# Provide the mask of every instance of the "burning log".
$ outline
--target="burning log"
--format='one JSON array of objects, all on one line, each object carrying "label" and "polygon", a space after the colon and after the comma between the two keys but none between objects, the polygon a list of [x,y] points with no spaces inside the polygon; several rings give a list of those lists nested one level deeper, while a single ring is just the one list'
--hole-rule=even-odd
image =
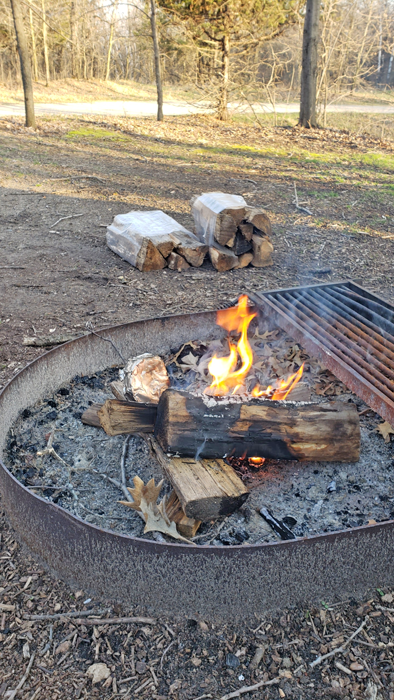
[{"label": "burning log", "polygon": [[[119,401],[115,399],[109,399],[101,406],[97,412],[99,423],[106,433],[111,436],[122,434],[131,434],[153,432],[157,411],[157,406],[154,404],[146,404],[134,402]],[[87,423],[90,425],[98,425],[95,423]],[[86,424],[86,417],[84,421],[82,415],[82,419]]]},{"label": "burning log", "polygon": [[213,406],[207,406],[203,399],[184,392],[169,389],[162,394],[159,404],[154,434],[164,451],[193,457],[196,453],[205,458],[218,458],[226,455],[255,457],[263,457],[304,461],[309,460],[354,462],[359,459],[360,441],[359,419],[356,406],[340,402],[320,404],[295,404],[279,401],[252,401],[248,403],[229,403],[220,400]]}]

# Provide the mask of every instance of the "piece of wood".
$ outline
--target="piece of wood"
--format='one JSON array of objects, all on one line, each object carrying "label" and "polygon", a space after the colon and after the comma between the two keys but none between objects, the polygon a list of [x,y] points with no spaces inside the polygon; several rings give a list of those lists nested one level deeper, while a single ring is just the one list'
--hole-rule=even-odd
[{"label": "piece of wood", "polygon": [[111,382],[109,386],[113,394],[117,400],[122,401],[127,401],[127,398],[124,391],[124,386],[123,382],[119,380],[114,380],[116,381]]},{"label": "piece of wood", "polygon": [[234,269],[238,269],[247,267],[251,262],[253,258],[253,254],[252,252],[248,252],[241,255],[240,256],[239,255],[237,264],[234,267]]},{"label": "piece of wood", "polygon": [[167,260],[168,268],[172,270],[177,270],[175,271],[181,272],[189,268],[190,266],[188,262],[180,255],[178,253],[172,252],[169,256]]},{"label": "piece of wood", "polygon": [[81,420],[83,424],[95,427],[101,428],[100,420],[98,415],[98,411],[102,408],[103,404],[99,403],[95,403],[90,406],[82,413]]},{"label": "piece of wood", "polygon": [[218,244],[225,246],[232,247],[234,243],[237,230],[237,224],[233,217],[225,210],[217,215],[214,233],[214,237]]},{"label": "piece of wood", "polygon": [[262,237],[254,234],[252,238],[253,250],[253,256],[251,264],[256,267],[262,267],[271,266],[273,263],[271,256],[271,254],[273,251],[273,246],[270,240],[266,237]]},{"label": "piece of wood", "polygon": [[237,256],[229,249],[224,247],[217,245],[209,247],[209,253],[212,264],[215,269],[220,272],[227,271],[237,266],[238,260]]},{"label": "piece of wood", "polygon": [[152,242],[163,257],[167,258],[173,250],[175,245],[174,240],[171,234],[156,234]]},{"label": "piece of wood", "polygon": [[247,222],[252,223],[255,228],[256,228],[267,236],[270,236],[272,233],[272,229],[270,220],[266,213],[262,209],[249,207],[248,206],[245,218],[246,218]]},{"label": "piece of wood", "polygon": [[227,403],[226,399],[218,400],[213,406],[207,406],[203,399],[184,392],[168,389],[160,398],[155,426],[155,435],[163,450],[170,453],[191,456],[198,454],[201,458],[220,458],[227,454],[239,457],[243,455],[283,459],[355,462],[359,459],[360,443],[359,417],[355,405],[338,402],[317,404],[305,403],[294,404],[284,401],[254,400],[248,403]]},{"label": "piece of wood", "polygon": [[134,402],[119,401],[115,399],[108,399],[101,407],[98,412],[99,421],[101,426],[107,434],[112,436],[122,434],[132,434],[144,432],[153,432],[158,407],[154,404],[146,404]]},{"label": "piece of wood", "polygon": [[113,226],[107,228],[107,236],[106,234],[107,245],[118,255],[141,271],[150,271],[163,269],[167,265],[166,261],[149,237],[137,232],[129,233],[126,231],[118,230]]},{"label": "piece of wood", "polygon": [[173,489],[166,502],[165,507],[166,513],[170,521],[175,522],[178,532],[183,536],[189,538],[194,537],[201,524],[201,520],[196,520],[198,519],[188,517],[183,510],[179,499],[175,491]]},{"label": "piece of wood", "polygon": [[235,255],[239,256],[252,250],[252,241],[246,240],[241,231],[238,230],[235,237],[235,241],[232,249]]},{"label": "piece of wood", "polygon": [[232,513],[244,503],[248,496],[248,491],[245,486],[232,467],[222,460],[203,460],[197,461],[191,458],[173,458],[167,460],[167,464],[163,468],[178,497],[184,512],[187,516],[204,522]]},{"label": "piece of wood", "polygon": [[247,241],[251,241],[254,230],[253,224],[249,223],[240,223],[239,228],[242,234]]},{"label": "piece of wood", "polygon": [[171,234],[175,240],[174,251],[183,257],[191,266],[200,267],[202,264],[208,251],[208,247],[206,244],[199,241],[196,236],[183,232],[176,232],[175,234]]}]

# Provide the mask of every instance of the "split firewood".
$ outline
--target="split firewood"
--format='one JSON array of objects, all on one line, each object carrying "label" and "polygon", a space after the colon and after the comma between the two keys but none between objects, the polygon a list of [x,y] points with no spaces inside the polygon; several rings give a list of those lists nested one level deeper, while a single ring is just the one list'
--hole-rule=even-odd
[{"label": "split firewood", "polygon": [[[153,432],[158,407],[154,404],[146,404],[134,402],[119,401],[115,399],[108,399],[100,408],[97,413],[99,420],[99,424],[108,435],[112,436],[122,434],[135,434],[149,432]],[[86,423],[86,415],[84,423],[91,425],[96,425],[96,423]]]},{"label": "split firewood", "polygon": [[125,388],[123,382],[119,380],[118,380],[111,382],[109,386],[113,394],[117,400],[121,401],[125,401],[127,400],[125,394]]},{"label": "split firewood", "polygon": [[161,532],[179,540],[192,544],[178,532],[175,522],[171,522],[167,516],[164,498],[158,505],[157,501],[163,484],[163,480],[156,485],[153,478],[146,484],[136,475],[133,480],[134,482],[134,488],[127,488],[133,499],[132,504],[128,501],[120,501],[121,504],[131,508],[142,513],[145,521],[144,533],[153,532]]},{"label": "split firewood", "polygon": [[272,244],[270,240],[266,237],[262,237],[254,234],[252,238],[253,248],[253,254],[252,265],[256,267],[264,267],[272,265],[273,263],[271,255],[274,249]]},{"label": "split firewood", "polygon": [[171,483],[180,501],[184,513],[188,516],[205,522],[231,513],[242,505],[247,498],[249,493],[245,486],[232,467],[222,460],[199,460],[183,458],[171,458],[166,455],[159,444],[153,436],[147,436],[146,440],[160,463],[166,476]]},{"label": "split firewood", "polygon": [[189,263],[180,255],[174,252],[172,252],[167,259],[168,269],[175,270],[179,272],[186,270],[190,267]]},{"label": "split firewood", "polygon": [[267,236],[270,236],[272,233],[271,223],[269,218],[266,213],[262,210],[258,208],[247,207],[245,219],[250,223],[256,228]]},{"label": "split firewood", "polygon": [[237,233],[235,237],[235,241],[232,249],[235,255],[239,256],[252,250],[252,241],[248,241],[243,235],[241,231],[237,231]]},{"label": "split firewood", "polygon": [[190,233],[177,232],[174,234],[175,242],[174,251],[181,256],[191,265],[195,267],[200,267],[202,264],[208,251],[208,246],[197,239],[197,237]]},{"label": "split firewood", "polygon": [[163,269],[166,265],[166,260],[148,237],[135,232],[131,235],[127,235],[127,231],[114,233],[109,226],[107,230],[107,243],[109,247],[121,257],[133,265],[141,271],[150,271]]},{"label": "split firewood", "polygon": [[175,522],[178,532],[185,537],[190,538],[194,537],[201,524],[201,520],[188,517],[183,510],[179,499],[175,491],[173,490],[166,501],[165,508],[166,506],[166,513],[170,521]]},{"label": "split firewood", "polygon": [[102,427],[100,421],[99,414],[98,416],[98,411],[102,408],[103,404],[99,403],[95,403],[90,406],[82,413],[81,420],[83,424],[95,427]]},{"label": "split firewood", "polygon": [[253,257],[253,253],[252,252],[248,252],[239,256],[237,264],[234,267],[234,269],[238,269],[247,267],[252,261]]},{"label": "split firewood", "polygon": [[237,256],[228,248],[222,246],[216,245],[209,248],[209,253],[212,264],[215,269],[220,272],[227,271],[237,266],[238,260]]},{"label": "split firewood", "polygon": [[238,226],[243,236],[247,241],[251,241],[254,230],[253,224],[249,223],[242,223]]},{"label": "split firewood", "polygon": [[237,230],[237,224],[232,215],[225,210],[217,215],[216,223],[214,233],[214,237],[219,245],[225,245],[232,247],[234,243]]},{"label": "split firewood", "polygon": [[248,403],[228,403],[224,400],[215,402],[209,405],[201,398],[186,393],[170,389],[161,396],[155,426],[155,435],[163,451],[193,457],[197,452],[204,458],[219,458],[229,454],[239,457],[246,453],[247,457],[267,457],[277,459],[335,461],[355,462],[359,459],[360,443],[359,417],[355,405],[341,402],[318,404],[293,404],[287,401],[254,400]]},{"label": "split firewood", "polygon": [[167,258],[173,250],[175,245],[174,239],[172,234],[162,234],[158,235],[156,234],[152,242],[156,248],[161,254],[165,258]]},{"label": "split firewood", "polygon": [[136,357],[130,359],[126,364],[124,371],[124,384],[126,397],[132,396],[136,402],[148,403],[158,403],[160,397],[164,390],[168,388],[170,381],[165,365],[160,356],[148,353],[144,353]]}]

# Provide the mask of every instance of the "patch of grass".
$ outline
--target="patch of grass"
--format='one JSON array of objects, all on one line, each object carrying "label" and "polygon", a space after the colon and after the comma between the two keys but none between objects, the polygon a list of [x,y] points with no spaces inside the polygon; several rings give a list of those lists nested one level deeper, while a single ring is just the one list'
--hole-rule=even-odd
[{"label": "patch of grass", "polygon": [[67,138],[79,138],[102,139],[120,141],[124,141],[129,140],[129,137],[120,133],[98,128],[81,127],[81,128],[69,131],[65,136]]}]

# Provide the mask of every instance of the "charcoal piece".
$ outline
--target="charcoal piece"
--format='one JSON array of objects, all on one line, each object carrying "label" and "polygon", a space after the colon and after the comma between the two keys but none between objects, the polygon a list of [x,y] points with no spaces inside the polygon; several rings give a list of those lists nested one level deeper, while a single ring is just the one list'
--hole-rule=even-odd
[{"label": "charcoal piece", "polygon": [[247,540],[250,536],[248,532],[244,529],[242,528],[237,529],[234,534],[235,539],[242,543],[243,542]]},{"label": "charcoal piece", "polygon": [[63,396],[68,396],[70,394],[70,390],[66,388],[60,388],[57,393]]},{"label": "charcoal piece", "polygon": [[258,511],[270,526],[283,540],[296,539],[296,537],[290,529],[281,521],[275,518],[267,508],[263,507]]},{"label": "charcoal piece", "polygon": [[223,544],[227,546],[231,546],[237,544],[237,540],[234,537],[227,533],[225,533],[220,535],[220,540]]},{"label": "charcoal piece", "polygon": [[297,523],[297,520],[292,516],[284,516],[282,519],[282,521],[285,525],[291,529],[294,528]]},{"label": "charcoal piece", "polygon": [[57,416],[57,411],[51,411],[46,415],[46,419],[49,420],[56,420]]},{"label": "charcoal piece", "polygon": [[53,407],[51,408],[56,408],[57,406],[57,405],[56,401],[55,401],[51,399],[47,401],[48,406]]}]

